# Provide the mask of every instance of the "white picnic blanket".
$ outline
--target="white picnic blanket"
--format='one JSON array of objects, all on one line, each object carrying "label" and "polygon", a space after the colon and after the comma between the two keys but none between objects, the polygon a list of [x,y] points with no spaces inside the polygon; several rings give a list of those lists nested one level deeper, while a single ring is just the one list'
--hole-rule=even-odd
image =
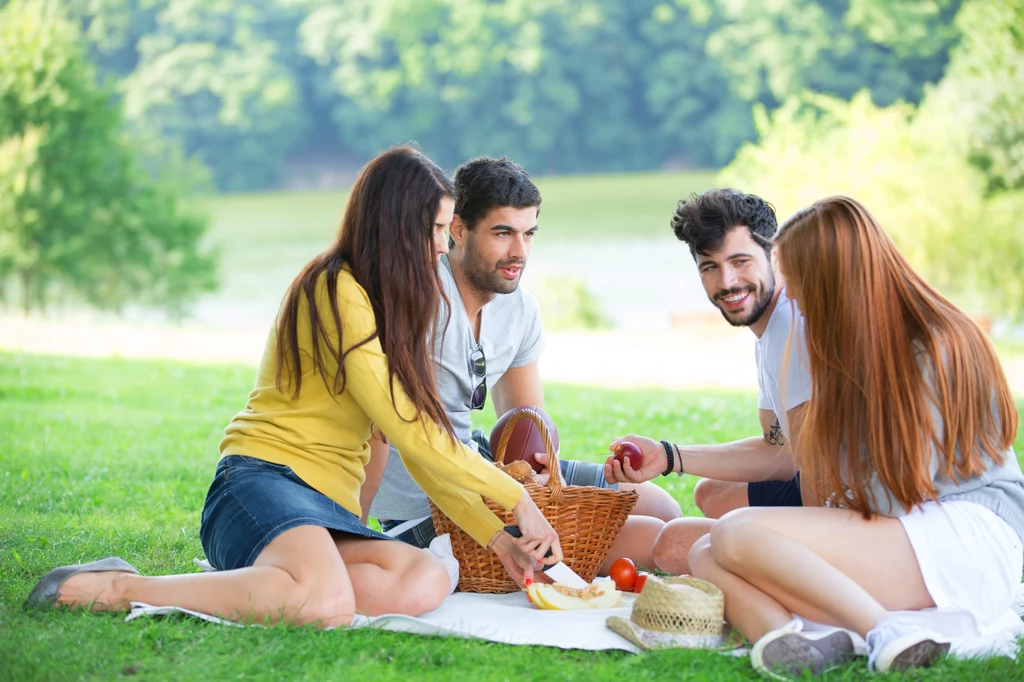
[{"label": "white picnic blanket", "polygon": [[[606,626],[606,617],[614,615],[629,619],[636,595],[625,593],[617,608],[601,610],[561,611],[540,610],[530,604],[522,592],[503,595],[453,593],[435,610],[418,617],[399,614],[388,614],[372,617],[357,615],[351,626],[373,628],[424,635],[468,637],[515,645],[540,645],[568,649],[596,650],[615,649],[638,653],[639,649]],[[1015,657],[1019,638],[1024,636],[1024,584],[1013,607],[996,622],[981,627],[969,613],[953,609],[893,612],[902,618],[918,622],[952,641],[951,654],[962,658],[992,655]],[[239,624],[210,615],[175,607],[160,607],[134,602],[125,620],[178,613],[217,623],[235,626]],[[458,579],[458,568],[445,535],[432,544],[431,551],[444,561],[449,571],[453,591]],[[858,652],[864,653],[864,641],[852,632]],[[825,627],[805,620],[804,629],[811,630]],[[206,561],[194,560],[204,570],[214,570]],[[741,656],[747,649],[738,649],[728,653]]]},{"label": "white picnic blanket", "polygon": [[[624,595],[617,609],[574,611],[542,611],[529,604],[524,594],[518,592],[504,595],[457,593],[450,595],[439,608],[419,617],[391,613],[374,617],[357,616],[351,627],[365,627],[417,634],[477,638],[494,642],[522,645],[541,645],[569,649],[597,650],[618,649],[637,653],[639,649],[606,627],[606,617],[613,615],[629,618],[634,595]],[[238,624],[208,615],[172,607],[157,607],[134,602],[126,621],[140,617],[181,613],[213,622],[234,625]]]},{"label": "white picnic blanket", "polygon": [[[449,596],[438,609],[417,617],[391,613],[374,617],[357,616],[351,627],[367,627],[423,635],[467,637],[508,644],[549,646],[566,649],[600,650],[615,649],[639,653],[639,649],[606,627],[606,617],[614,615],[629,619],[635,595],[625,593],[619,606],[613,609],[580,611],[553,611],[539,610],[529,604],[522,593],[499,595],[456,593]],[[950,653],[961,658],[990,655],[1016,656],[1018,637],[1024,636],[1024,625],[1015,613],[1009,612],[1002,619],[985,630],[978,629],[971,616],[964,611],[932,611],[899,612],[899,616],[921,622],[954,642]],[[133,602],[127,621],[142,617],[179,613],[209,621],[234,626],[238,624],[209,615],[174,607],[159,607]],[[863,639],[851,632],[859,652],[864,652]],[[811,630],[823,627],[806,621],[804,629]],[[734,654],[743,654],[746,650],[736,650]]]}]

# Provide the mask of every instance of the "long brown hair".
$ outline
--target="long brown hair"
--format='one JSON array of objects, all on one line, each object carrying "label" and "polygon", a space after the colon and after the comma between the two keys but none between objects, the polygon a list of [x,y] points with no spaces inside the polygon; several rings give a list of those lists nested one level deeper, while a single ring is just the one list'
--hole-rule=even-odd
[{"label": "long brown hair", "polygon": [[[813,394],[796,446],[802,473],[821,498],[834,494],[841,504],[869,517],[877,502],[867,490],[873,473],[905,510],[937,496],[929,467],[934,447],[939,457],[939,471],[947,477],[969,478],[985,470],[984,454],[1001,464],[1016,435],[1018,417],[1009,387],[993,347],[977,325],[926,282],[912,268],[864,206],[845,196],[828,197],[795,214],[782,226],[776,239],[778,260],[789,291],[804,314]],[[933,405],[943,422],[940,434],[931,413]]]},{"label": "long brown hair", "polygon": [[[276,385],[283,393],[286,385],[291,386],[293,400],[300,394],[302,379],[300,350],[311,353],[315,370],[335,394],[343,393],[346,381],[344,358],[357,348],[378,337],[388,361],[392,399],[396,377],[418,412],[423,414],[453,435],[452,425],[438,397],[433,362],[427,344],[441,300],[447,305],[436,265],[433,236],[435,220],[442,198],[455,196],[452,183],[440,168],[413,147],[396,147],[377,156],[364,167],[354,185],[334,244],[307,264],[287,290],[277,324],[277,358]],[[369,297],[376,321],[376,332],[342,351],[342,327],[337,296],[337,278],[345,264]],[[308,306],[312,349],[300,349],[298,325],[301,304]],[[331,315],[338,339],[335,347],[324,323],[324,315]],[[325,285],[330,305],[329,310],[319,310],[316,300]],[[333,377],[328,377],[326,354],[338,363]]]}]

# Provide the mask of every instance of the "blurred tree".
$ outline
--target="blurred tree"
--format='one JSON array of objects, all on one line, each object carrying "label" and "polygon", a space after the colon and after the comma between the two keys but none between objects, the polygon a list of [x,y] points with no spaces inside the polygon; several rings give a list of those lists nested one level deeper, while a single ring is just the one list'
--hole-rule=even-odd
[{"label": "blurred tree", "polygon": [[682,3],[654,2],[641,25],[637,43],[647,46],[636,75],[645,81],[645,98],[651,117],[664,137],[663,149],[670,153],[669,160],[681,160],[688,166],[719,168],[730,160],[741,143],[755,137],[750,103],[738,95],[721,63],[707,54],[706,44],[713,28],[708,12]]},{"label": "blurred tree", "polygon": [[922,106],[941,118],[954,118],[960,123],[959,130],[967,134],[961,140],[973,162],[986,173],[989,192],[1024,189],[1024,0],[974,0],[965,3],[955,22],[964,36],[952,55],[946,76]]},{"label": "blurred tree", "polygon": [[136,66],[139,58],[137,44],[142,38],[156,29],[156,17],[163,0],[60,0],[61,5],[70,19],[78,23],[88,46],[89,57],[102,75],[123,78],[130,74]]},{"label": "blurred tree", "polygon": [[509,154],[536,172],[606,171],[723,165],[754,132],[750,104],[760,101],[770,108],[805,88],[846,97],[868,86],[876,102],[919,101],[924,83],[937,81],[958,28],[950,23],[960,0],[771,0],[405,0],[59,0],[81,24],[101,74],[119,79],[129,123],[180,139],[187,152],[201,154],[222,190],[278,186],[291,161],[317,160],[354,166],[384,147],[413,139],[447,167],[475,154]]},{"label": "blurred tree", "polygon": [[[93,306],[116,310],[131,302],[156,303],[178,314],[200,293],[214,288],[215,259],[199,248],[207,219],[183,206],[180,195],[197,181],[194,168],[163,146],[137,160],[139,145],[153,146],[154,140],[125,140],[118,107],[111,104],[111,92],[97,85],[94,69],[85,58],[79,29],[68,21],[56,4],[47,0],[12,0],[0,9],[0,278],[14,277],[19,284],[22,310],[42,309],[56,293],[69,291]],[[146,167],[161,170],[150,175]]]},{"label": "blurred tree", "polygon": [[449,165],[476,154],[509,154],[536,171],[623,170],[654,167],[673,159],[689,165],[720,164],[729,158],[740,140],[747,139],[752,129],[748,105],[729,91],[726,75],[702,51],[707,32],[692,23],[687,12],[654,0],[623,3],[612,0],[510,0],[500,3],[482,3],[477,0],[357,0],[340,4],[317,0],[304,0],[309,13],[300,30],[302,49],[327,69],[320,93],[334,99],[333,114],[342,143],[364,154],[404,139],[417,138],[427,150]]},{"label": "blurred tree", "polygon": [[806,89],[847,98],[863,88],[869,89],[876,102],[884,105],[898,100],[919,101],[923,84],[939,80],[947,55],[958,34],[951,24],[960,0],[772,0],[675,0],[677,4],[706,19],[714,28],[707,42],[707,51],[721,63],[737,92],[748,101],[760,101],[770,107]]},{"label": "blurred tree", "polygon": [[300,93],[290,66],[291,54],[272,37],[276,30],[293,37],[297,21],[295,14],[274,2],[269,3],[246,0],[153,0],[160,2],[155,29],[138,41],[139,63],[123,84],[126,117],[181,141],[187,153],[198,155],[213,172],[219,188],[230,190],[274,185],[281,160],[300,143],[305,124]]},{"label": "blurred tree", "polygon": [[935,143],[958,137],[955,123],[918,115],[913,106],[900,103],[883,109],[875,106],[866,90],[847,102],[824,95],[804,94],[791,98],[770,115],[761,106],[756,114],[760,142],[745,145],[722,174],[722,182],[758,194],[775,205],[782,219],[825,195],[849,194],[866,205],[922,274],[969,311],[989,313],[995,318],[1018,318],[1024,308],[1024,232],[1019,227],[1019,216],[1024,207],[1024,192],[985,197],[986,177],[970,163],[957,144]]}]

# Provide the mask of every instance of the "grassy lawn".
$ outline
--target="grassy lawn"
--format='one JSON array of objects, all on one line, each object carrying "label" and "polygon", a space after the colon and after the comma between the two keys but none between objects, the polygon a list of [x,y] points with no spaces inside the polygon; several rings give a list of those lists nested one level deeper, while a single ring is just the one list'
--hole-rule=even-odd
[{"label": "grassy lawn", "polygon": [[[755,680],[747,659],[680,650],[635,656],[621,652],[571,652],[371,631],[318,631],[312,628],[227,628],[184,619],[143,619],[125,624],[121,615],[59,612],[26,614],[20,605],[37,579],[53,566],[118,554],[147,574],[195,571],[191,559],[203,555],[197,535],[201,505],[217,459],[217,444],[227,419],[240,408],[252,381],[253,369],[238,365],[217,366],[0,354],[0,680],[184,679],[407,680],[412,679],[543,680]],[[755,427],[753,394],[719,392],[615,391],[556,385],[548,387],[547,402],[560,429],[563,453],[578,458],[597,458],[611,437],[631,430],[688,442],[720,441],[749,435]],[[983,680],[1020,679],[1024,656],[1015,661],[945,662],[935,670],[886,679]],[[685,510],[693,514],[691,477],[664,479]],[[828,679],[869,680],[863,661],[831,674]]]}]

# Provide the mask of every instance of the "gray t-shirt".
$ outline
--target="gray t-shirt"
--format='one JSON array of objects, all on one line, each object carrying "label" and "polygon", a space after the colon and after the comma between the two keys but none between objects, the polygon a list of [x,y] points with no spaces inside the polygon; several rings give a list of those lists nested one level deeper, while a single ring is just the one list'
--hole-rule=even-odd
[{"label": "gray t-shirt", "polygon": [[[437,380],[440,399],[454,427],[456,436],[463,442],[471,445],[471,396],[481,379],[473,374],[471,357],[478,347],[482,347],[485,359],[488,390],[492,389],[508,369],[525,366],[537,360],[545,347],[540,312],[536,300],[521,286],[513,293],[499,295],[481,309],[480,343],[475,342],[465,307],[455,282],[447,255],[442,255],[439,267],[440,276],[451,305],[450,321],[446,319],[442,308],[433,337],[433,357],[437,365]],[[389,453],[384,477],[371,505],[370,516],[393,520],[406,520],[429,516],[430,510],[426,495],[410,477],[397,451],[392,447]]]}]

